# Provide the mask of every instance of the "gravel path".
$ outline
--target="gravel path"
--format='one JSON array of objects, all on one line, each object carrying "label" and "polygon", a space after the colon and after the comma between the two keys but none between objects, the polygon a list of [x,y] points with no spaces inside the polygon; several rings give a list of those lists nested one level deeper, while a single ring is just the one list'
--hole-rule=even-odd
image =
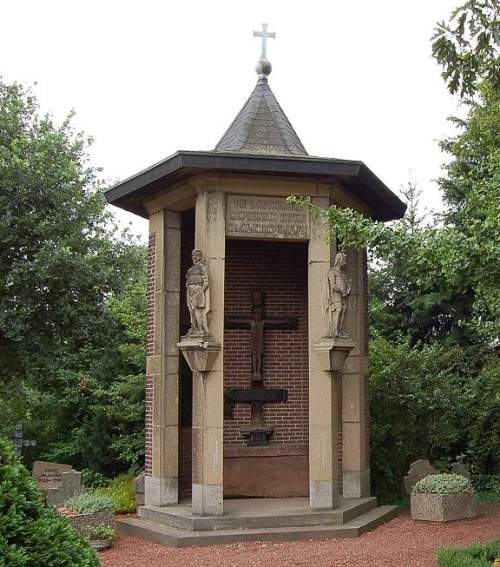
[{"label": "gravel path", "polygon": [[308,541],[281,543],[250,543],[177,549],[165,547],[128,536],[120,535],[112,548],[100,554],[102,567],[235,567],[258,566],[286,567],[290,566],[349,567],[436,567],[436,550],[443,545],[464,545],[478,541],[486,541],[500,537],[500,504],[480,505],[480,516],[475,519],[441,524],[413,521],[408,513],[404,513],[374,531],[355,539],[334,539],[322,541]]}]

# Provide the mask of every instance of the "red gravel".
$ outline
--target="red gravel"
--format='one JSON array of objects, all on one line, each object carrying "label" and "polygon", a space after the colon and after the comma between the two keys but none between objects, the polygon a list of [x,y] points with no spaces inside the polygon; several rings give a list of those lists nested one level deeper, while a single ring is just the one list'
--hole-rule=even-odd
[{"label": "red gravel", "polygon": [[374,531],[353,539],[339,539],[278,543],[250,543],[177,549],[165,547],[132,537],[120,535],[112,548],[100,554],[103,567],[229,567],[264,566],[280,567],[291,566],[346,567],[427,567],[436,566],[436,550],[443,545],[466,545],[473,542],[489,540],[500,537],[500,504],[480,505],[480,516],[475,519],[441,524],[412,520],[408,513],[404,513]]}]

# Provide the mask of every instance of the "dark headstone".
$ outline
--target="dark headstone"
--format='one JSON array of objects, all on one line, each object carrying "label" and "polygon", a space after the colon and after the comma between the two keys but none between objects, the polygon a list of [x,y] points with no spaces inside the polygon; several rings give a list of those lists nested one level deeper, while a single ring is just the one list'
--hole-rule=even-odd
[{"label": "dark headstone", "polygon": [[134,482],[135,497],[135,501],[137,506],[144,506],[145,502],[145,495],[144,497],[145,489],[145,476],[144,472],[136,476]]},{"label": "dark headstone", "polygon": [[406,493],[410,494],[412,489],[418,481],[430,475],[438,474],[437,472],[428,460],[420,459],[411,464],[408,473],[408,475],[404,477],[404,482]]},{"label": "dark headstone", "polygon": [[81,490],[81,473],[74,470],[70,470],[61,473],[61,483],[59,487],[55,488],[49,488],[47,491],[47,504],[53,506],[59,506],[64,504],[66,500],[78,494]]},{"label": "dark headstone", "polygon": [[470,480],[471,479],[471,475],[470,468],[465,464],[461,462],[456,462],[451,465],[451,473],[463,476],[469,479]]}]

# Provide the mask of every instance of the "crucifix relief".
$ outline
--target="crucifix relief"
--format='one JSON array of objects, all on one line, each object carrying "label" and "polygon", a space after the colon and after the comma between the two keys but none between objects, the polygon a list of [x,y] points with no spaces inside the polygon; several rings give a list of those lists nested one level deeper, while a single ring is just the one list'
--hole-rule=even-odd
[{"label": "crucifix relief", "polygon": [[272,329],[292,329],[296,328],[297,319],[288,317],[264,317],[264,296],[262,291],[254,290],[252,294],[252,309],[250,317],[240,316],[228,316],[225,320],[225,328],[230,329],[249,329],[251,333],[251,387],[247,389],[230,388],[225,391],[225,417],[231,417],[233,408],[236,403],[251,403],[251,414],[250,425],[242,430],[242,434],[248,438],[248,446],[268,445],[273,429],[265,425],[263,417],[263,403],[286,402],[288,393],[286,389],[267,389],[263,387],[263,377],[264,340],[265,330]]}]

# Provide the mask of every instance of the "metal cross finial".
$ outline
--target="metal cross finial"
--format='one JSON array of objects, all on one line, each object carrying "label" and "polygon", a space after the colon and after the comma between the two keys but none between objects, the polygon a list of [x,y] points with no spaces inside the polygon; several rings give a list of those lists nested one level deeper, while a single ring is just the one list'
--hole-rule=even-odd
[{"label": "metal cross finial", "polygon": [[275,38],[276,36],[275,32],[268,32],[267,29],[268,24],[263,22],[262,27],[262,31],[253,31],[253,37],[262,37],[262,44],[261,59],[267,59],[267,38]]}]

